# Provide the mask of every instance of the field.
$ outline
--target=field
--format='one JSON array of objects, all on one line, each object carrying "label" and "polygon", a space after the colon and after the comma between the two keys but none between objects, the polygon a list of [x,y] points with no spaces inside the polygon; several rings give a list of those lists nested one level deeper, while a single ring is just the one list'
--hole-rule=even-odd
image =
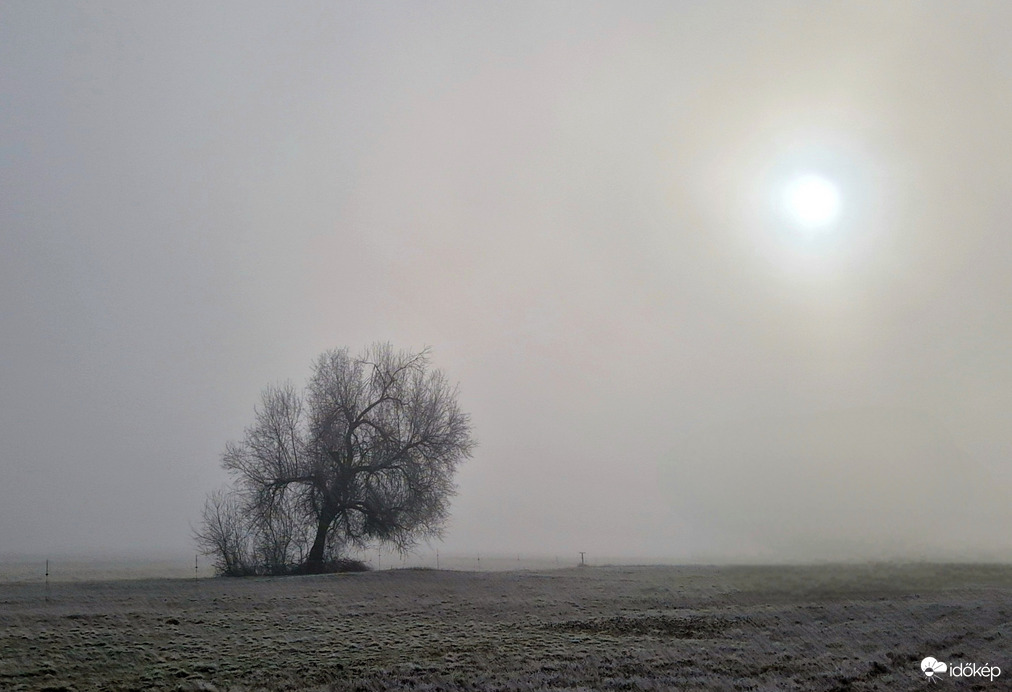
[{"label": "field", "polygon": [[934,684],[919,669],[923,657],[1001,666],[1002,678],[938,679],[951,690],[1012,690],[1012,567],[977,565],[828,565],[813,567],[596,567],[520,572],[461,572],[417,569],[293,578],[105,581],[51,584],[48,597],[42,583],[0,584],[0,690],[578,690],[923,690]]}]

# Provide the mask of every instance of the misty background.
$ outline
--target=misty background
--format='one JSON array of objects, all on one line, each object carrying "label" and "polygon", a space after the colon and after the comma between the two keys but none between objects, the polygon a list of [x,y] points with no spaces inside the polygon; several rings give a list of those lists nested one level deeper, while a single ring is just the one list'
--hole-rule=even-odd
[{"label": "misty background", "polygon": [[[386,340],[401,348],[433,347],[433,362],[455,380],[481,446],[460,472],[445,553],[603,555],[647,560],[768,561],[905,558],[1012,560],[1012,359],[1012,232],[1012,6],[1002,2],[801,3],[240,3],[2,2],[0,25],[0,553],[194,550],[191,535],[206,494],[227,480],[218,463],[226,441],[239,438],[264,385],[289,379],[301,386],[317,353]],[[840,185],[841,220],[819,247],[797,242],[769,202],[787,175],[819,169]]]}]

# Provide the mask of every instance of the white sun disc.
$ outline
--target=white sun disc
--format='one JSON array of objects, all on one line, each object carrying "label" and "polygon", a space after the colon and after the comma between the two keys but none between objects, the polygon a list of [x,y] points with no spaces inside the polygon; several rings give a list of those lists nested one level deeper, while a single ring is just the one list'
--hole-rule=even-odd
[{"label": "white sun disc", "polygon": [[837,218],[840,206],[840,198],[838,189],[832,182],[820,176],[809,174],[797,178],[788,184],[785,190],[783,199],[786,211],[797,224],[806,228],[817,228],[827,226]]}]

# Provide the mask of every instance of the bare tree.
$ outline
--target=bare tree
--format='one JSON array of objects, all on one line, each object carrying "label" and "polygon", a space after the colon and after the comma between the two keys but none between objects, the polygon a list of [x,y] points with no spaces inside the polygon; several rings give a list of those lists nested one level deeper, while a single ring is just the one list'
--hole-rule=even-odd
[{"label": "bare tree", "polygon": [[[420,538],[439,535],[447,515],[449,500],[454,491],[453,476],[458,464],[469,456],[474,446],[468,415],[459,410],[456,389],[448,384],[442,372],[429,367],[429,352],[396,351],[388,344],[376,344],[354,358],[344,349],[328,351],[317,359],[304,398],[290,385],[265,388],[253,422],[240,442],[227,444],[222,465],[235,477],[247,538],[262,570],[276,572],[298,561],[307,572],[323,571],[326,557],[347,546],[364,546],[373,541],[388,542],[405,551]],[[205,509],[204,547],[220,552],[225,546],[208,527],[215,525],[217,514]]]},{"label": "bare tree", "polygon": [[244,515],[241,499],[234,493],[218,489],[211,493],[204,504],[202,528],[195,532],[195,538],[204,553],[213,556],[215,567],[220,573],[231,576],[240,576],[253,573],[254,569],[253,561],[249,549],[250,538],[248,525]]}]

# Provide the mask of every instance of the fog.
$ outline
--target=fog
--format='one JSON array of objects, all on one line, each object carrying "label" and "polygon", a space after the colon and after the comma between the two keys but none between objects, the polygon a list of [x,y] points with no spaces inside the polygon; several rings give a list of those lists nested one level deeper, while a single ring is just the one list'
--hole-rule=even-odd
[{"label": "fog", "polygon": [[[387,341],[404,348],[432,347],[433,361],[456,383],[480,445],[460,473],[444,553],[609,556],[643,560],[760,562],[886,559],[1011,559],[1012,272],[1012,7],[1006,3],[153,3],[7,2],[0,23],[0,553],[189,550],[205,495],[228,479],[218,463],[226,442],[240,437],[265,384],[307,379],[313,358],[325,349]],[[806,170],[827,177],[839,191],[839,214],[826,230],[799,229],[784,215],[778,190]]]}]

